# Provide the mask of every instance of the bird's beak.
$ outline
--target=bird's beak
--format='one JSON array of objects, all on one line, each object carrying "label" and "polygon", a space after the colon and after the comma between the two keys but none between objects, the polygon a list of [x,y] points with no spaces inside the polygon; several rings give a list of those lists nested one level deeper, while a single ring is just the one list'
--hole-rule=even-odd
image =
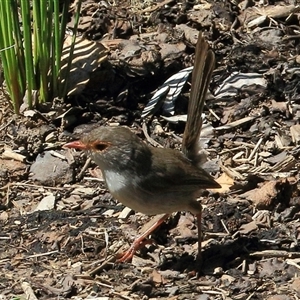
[{"label": "bird's beak", "polygon": [[81,150],[85,150],[87,149],[87,145],[82,142],[79,140],[75,141],[73,141],[68,143],[63,146],[63,148],[72,148]]}]

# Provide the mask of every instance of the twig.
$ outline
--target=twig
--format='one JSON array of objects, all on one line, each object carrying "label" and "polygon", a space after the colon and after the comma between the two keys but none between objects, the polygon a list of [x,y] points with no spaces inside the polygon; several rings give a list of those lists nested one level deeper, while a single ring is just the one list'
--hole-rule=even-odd
[{"label": "twig", "polygon": [[250,300],[255,293],[254,291],[251,295],[248,295],[250,296],[246,298],[246,300]]},{"label": "twig", "polygon": [[288,259],[287,258],[286,263],[295,267],[299,269],[300,269],[300,266],[294,261],[296,260]]},{"label": "twig", "polygon": [[263,138],[260,138],[259,140],[250,154],[248,158],[248,161],[252,161],[251,160],[255,154],[259,147],[263,141]]},{"label": "twig", "polygon": [[221,169],[231,178],[236,179],[244,180],[244,178],[241,174],[234,170],[230,168],[225,166],[222,164],[220,164]]},{"label": "twig", "polygon": [[120,297],[121,298],[127,300],[133,300],[135,299],[128,296],[126,296],[120,293],[113,291],[112,290],[112,294],[113,294]]},{"label": "twig", "polygon": [[161,145],[154,140],[150,137],[147,131],[147,127],[145,121],[142,126],[142,129],[145,136],[148,142],[153,146],[162,148],[162,145]]},{"label": "twig", "polygon": [[21,286],[26,296],[26,299],[29,300],[36,300],[38,299],[35,295],[32,288],[31,287],[28,282],[22,282]]},{"label": "twig", "polygon": [[223,233],[213,232],[209,232],[205,231],[205,236],[210,237],[227,237],[228,235],[228,233]]},{"label": "twig", "polygon": [[0,127],[0,131],[1,131],[11,124],[13,120],[11,119],[8,123]]},{"label": "twig", "polygon": [[111,285],[106,284],[101,282],[97,280],[96,280],[92,282],[96,282],[98,285],[108,288],[113,289],[113,286]]},{"label": "twig", "polygon": [[234,121],[225,125],[215,128],[216,131],[228,131],[233,130],[233,129],[251,121],[257,118],[257,116],[247,116],[249,117],[245,117],[236,121]]},{"label": "twig", "polygon": [[89,166],[91,162],[91,158],[88,158],[85,163],[80,172],[78,175],[78,179],[79,179],[81,180],[85,171],[86,171]]},{"label": "twig", "polygon": [[300,258],[300,252],[290,252],[282,250],[263,250],[265,251],[260,251],[254,252],[250,254],[251,257],[255,256],[260,257],[275,257],[292,258]]},{"label": "twig", "polygon": [[60,252],[57,250],[53,250],[55,251],[52,251],[44,253],[37,254],[28,256],[24,257],[26,258],[32,258],[46,256]]},{"label": "twig", "polygon": [[221,120],[217,114],[211,109],[209,107],[209,111],[219,122]]},{"label": "twig", "polygon": [[221,223],[223,226],[228,235],[231,235],[223,219],[219,220],[221,221]]},{"label": "twig", "polygon": [[58,190],[64,191],[66,189],[70,189],[74,187],[70,186],[66,186],[61,188],[59,187],[55,187],[45,186],[33,184],[24,183],[18,182],[14,182],[16,183],[10,183],[4,186],[5,187],[0,187],[0,190],[4,190],[8,188],[10,187],[8,186],[21,186],[34,187],[47,189]]},{"label": "twig", "polygon": [[102,264],[91,271],[90,270],[89,274],[91,277],[98,273],[102,270],[109,264],[111,264],[111,266],[116,259],[117,258],[113,255],[112,255],[108,257]]},{"label": "twig", "polygon": [[168,4],[172,2],[174,0],[166,0],[158,4],[152,8],[147,8],[143,10],[142,9],[142,13],[147,12],[152,12],[158,9],[163,6]]},{"label": "twig", "polygon": [[84,180],[91,181],[104,182],[104,179],[95,177],[83,177]]}]

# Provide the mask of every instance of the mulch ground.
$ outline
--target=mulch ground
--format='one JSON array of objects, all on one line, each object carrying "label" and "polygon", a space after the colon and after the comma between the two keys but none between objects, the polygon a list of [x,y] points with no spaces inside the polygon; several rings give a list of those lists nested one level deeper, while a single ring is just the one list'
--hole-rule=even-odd
[{"label": "mulch ground", "polygon": [[[31,110],[23,110],[19,116],[12,114],[4,84],[1,91],[0,114],[0,299],[184,299],[289,300],[300,299],[300,212],[299,167],[300,145],[299,28],[300,10],[293,2],[209,1],[116,1],[112,4],[88,0],[83,1],[79,30],[84,36],[83,46],[91,46],[90,50],[80,54],[83,64],[77,65],[75,74],[70,81],[70,95],[65,102],[58,100]],[[209,161],[203,167],[213,174],[222,187],[218,190],[203,191],[200,199],[203,206],[203,262],[200,268],[196,262],[197,244],[197,228],[194,216],[188,212],[175,213],[151,235],[151,242],[138,251],[131,262],[118,264],[116,258],[127,249],[136,236],[156,218],[136,213],[118,203],[107,191],[98,167],[82,153],[62,149],[63,144],[77,137],[92,126],[127,125],[148,144],[179,149],[184,126],[182,115],[186,114],[189,92],[189,83],[177,99],[171,117],[161,108],[152,117],[142,118],[141,113],[155,92],[168,78],[184,68],[193,65],[195,42],[200,29],[216,54],[216,65],[204,113],[207,127],[200,142],[208,152]],[[89,70],[82,65],[88,60]]]}]

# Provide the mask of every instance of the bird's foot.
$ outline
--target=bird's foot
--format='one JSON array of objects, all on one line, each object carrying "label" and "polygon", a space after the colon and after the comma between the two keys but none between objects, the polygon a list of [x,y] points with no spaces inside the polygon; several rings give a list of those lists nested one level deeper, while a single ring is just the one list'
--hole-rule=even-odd
[{"label": "bird's foot", "polygon": [[169,215],[168,214],[164,214],[162,215],[158,215],[156,218],[158,217],[158,220],[154,219],[155,222],[143,233],[135,240],[129,249],[129,250],[124,253],[122,257],[117,260],[117,262],[126,262],[131,260],[136,251],[140,249],[147,244],[149,244],[154,243],[150,240],[146,238],[167,219]]},{"label": "bird's foot", "polygon": [[119,263],[126,262],[130,261],[133,257],[133,256],[136,252],[137,251],[142,248],[146,245],[148,244],[152,244],[154,242],[151,240],[142,240],[139,239],[135,240],[129,249],[119,258],[118,258],[116,262]]}]

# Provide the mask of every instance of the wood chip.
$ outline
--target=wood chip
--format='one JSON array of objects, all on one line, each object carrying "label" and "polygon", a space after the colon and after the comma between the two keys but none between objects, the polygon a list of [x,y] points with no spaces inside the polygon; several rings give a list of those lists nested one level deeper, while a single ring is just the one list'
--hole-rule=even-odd
[{"label": "wood chip", "polygon": [[18,160],[16,161],[24,162],[26,158],[26,157],[20,154],[15,152],[10,149],[6,149],[2,154],[2,158],[11,159]]},{"label": "wood chip", "polygon": [[118,218],[121,219],[127,219],[133,212],[133,210],[128,207],[125,207],[119,215]]}]

